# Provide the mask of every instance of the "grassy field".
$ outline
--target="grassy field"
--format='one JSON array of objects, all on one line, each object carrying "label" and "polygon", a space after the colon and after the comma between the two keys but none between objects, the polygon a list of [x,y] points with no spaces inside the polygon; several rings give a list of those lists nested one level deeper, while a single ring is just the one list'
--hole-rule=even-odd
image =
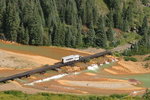
[{"label": "grassy field", "polygon": [[[123,45],[130,42],[134,42],[135,41],[141,39],[141,36],[137,35],[139,34],[133,33],[125,33],[119,38],[120,44],[121,45]],[[133,41],[133,40],[134,40],[134,41]]]},{"label": "grassy field", "polygon": [[79,52],[66,49],[65,49],[58,47],[41,47],[31,46],[21,45],[9,44],[5,44],[0,42],[0,49],[3,49],[11,51],[18,52],[26,54],[37,55],[48,57],[53,59],[60,60],[61,58],[61,57],[74,54],[78,54],[84,56],[88,55],[87,53],[83,53]]},{"label": "grassy field", "polygon": [[116,95],[106,96],[102,96],[86,95],[82,96],[78,95],[74,95],[58,94],[51,94],[47,93],[31,94],[26,94],[19,91],[7,91],[3,92],[0,92],[0,100],[141,100],[141,97],[132,97],[125,95]]}]

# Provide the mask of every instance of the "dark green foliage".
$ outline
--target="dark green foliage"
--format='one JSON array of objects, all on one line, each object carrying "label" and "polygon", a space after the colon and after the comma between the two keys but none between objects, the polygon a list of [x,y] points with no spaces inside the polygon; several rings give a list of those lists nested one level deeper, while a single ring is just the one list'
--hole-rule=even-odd
[{"label": "dark green foliage", "polygon": [[127,57],[129,56],[125,57],[124,58],[125,61],[130,61],[137,62],[137,59],[133,57]]},{"label": "dark green foliage", "polygon": [[6,4],[5,0],[0,0],[0,33],[3,32],[3,28],[4,20],[4,16],[5,12],[4,14],[6,8]]},{"label": "dark green foliage", "polygon": [[143,20],[143,23],[140,29],[140,33],[138,34],[143,35],[144,35],[144,36],[148,34],[148,29],[149,31],[148,24],[147,16],[145,16]]},{"label": "dark green foliage", "polygon": [[129,56],[138,54],[139,55],[147,54],[150,53],[150,35],[149,28],[147,20],[147,17],[145,17],[143,21],[143,23],[141,27],[139,35],[140,34],[143,36],[141,40],[136,43],[132,45],[130,49],[125,51],[124,54],[125,55]]},{"label": "dark green foliage", "polygon": [[95,34],[95,30],[93,28],[89,30],[87,34],[86,44],[89,46],[94,46],[95,42],[95,38],[96,38]]},{"label": "dark green foliage", "polygon": [[61,94],[55,94],[45,93],[31,94],[27,94],[17,91],[6,91],[4,92],[0,92],[0,100],[36,100],[34,99],[39,100],[63,100],[61,99],[66,100],[140,100],[144,99],[145,100],[149,100],[149,96],[148,92],[142,97],[135,96],[133,97],[125,95],[119,95],[115,94],[110,96],[101,96],[95,95],[97,96],[91,95],[82,95],[84,96],[79,95],[75,95]]},{"label": "dark green foliage", "polygon": [[149,56],[145,58],[144,61],[150,60],[150,56]]},{"label": "dark green foliage", "polygon": [[97,26],[98,24],[98,29],[96,33],[96,45],[100,47],[107,48],[107,37],[105,29],[105,21],[104,17],[100,17],[99,21],[98,19],[98,22]]},{"label": "dark green foliage", "polygon": [[144,5],[148,5],[146,4],[150,3],[150,1],[148,0],[141,0]]},{"label": "dark green foliage", "polygon": [[17,41],[17,34],[19,27],[20,22],[19,15],[19,14],[16,7],[14,7],[18,4],[14,1],[8,0],[7,4],[5,5],[7,5],[6,10],[5,17],[4,15],[5,23],[4,21],[5,28],[4,26],[4,31],[6,38],[10,41]]},{"label": "dark green foliage", "polygon": [[114,36],[115,32],[114,32],[112,27],[109,27],[109,28],[106,33],[107,33],[107,37],[110,42],[113,42],[114,38]]},{"label": "dark green foliage", "polygon": [[76,42],[76,47],[82,47],[83,43],[82,37],[83,39],[81,32],[82,32],[81,27],[82,29],[81,22],[79,22],[78,26],[77,24],[77,29]]},{"label": "dark green foliage", "polygon": [[26,95],[22,93],[24,92],[18,91],[6,91],[3,93],[11,95],[18,97],[24,96]]},{"label": "dark green foliage", "polygon": [[[114,34],[114,28],[118,28],[126,32],[133,31],[135,28],[138,32],[137,27],[140,27],[139,32],[143,37],[139,44],[147,44],[146,48],[144,52],[147,52],[150,42],[149,36],[150,30],[148,26],[148,19],[146,16],[142,26],[141,24],[143,17],[143,13],[138,12],[141,14],[140,20],[136,18],[136,8],[137,4],[131,1],[130,2],[126,2],[119,0],[104,0],[107,5],[109,9],[109,12],[105,14],[101,13],[99,7],[100,6],[98,2],[105,2],[97,0],[0,0],[0,33],[2,38],[10,41],[14,41],[22,44],[37,45],[35,46],[43,45],[47,45],[64,46],[76,48],[83,47],[90,47],[88,46],[106,48],[118,46],[119,42],[118,43]],[[142,0],[143,4],[147,3],[147,0]]]},{"label": "dark green foliage", "polygon": [[145,66],[145,68],[150,68],[150,63],[147,63],[143,66]]},{"label": "dark green foliage", "polygon": [[67,31],[68,31],[66,34],[65,44],[67,47],[71,47],[72,46],[73,38],[72,33],[70,28],[69,27]]},{"label": "dark green foliage", "polygon": [[150,100],[150,90],[147,89],[146,92],[142,97],[144,100]]},{"label": "dark green foliage", "polygon": [[123,27],[123,31],[128,32],[130,30],[129,27],[129,23],[127,19],[125,19],[124,22]]},{"label": "dark green foliage", "polygon": [[18,33],[17,42],[24,44],[26,44],[26,46],[29,42],[29,36],[28,29],[25,29],[23,25],[18,29]]}]

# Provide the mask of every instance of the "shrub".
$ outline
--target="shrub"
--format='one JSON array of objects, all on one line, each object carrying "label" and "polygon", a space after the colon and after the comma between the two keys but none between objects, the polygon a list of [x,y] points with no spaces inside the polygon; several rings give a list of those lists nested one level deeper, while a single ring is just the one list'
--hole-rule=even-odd
[{"label": "shrub", "polygon": [[130,61],[137,62],[137,59],[133,57],[127,57],[129,56],[125,57],[124,58],[125,61]]},{"label": "shrub", "polygon": [[122,54],[118,52],[114,52],[113,55],[117,57],[121,57],[122,55]]},{"label": "shrub", "polygon": [[14,96],[20,96],[24,95],[24,93],[20,91],[15,91],[11,90],[13,91],[7,91],[3,92],[6,94],[10,94]]},{"label": "shrub", "polygon": [[147,62],[144,66],[146,67],[144,68],[149,68],[150,66],[149,62],[148,64]]},{"label": "shrub", "polygon": [[143,100],[150,100],[150,90],[147,89],[145,94],[142,96]]},{"label": "shrub", "polygon": [[113,94],[111,95],[110,96],[110,97],[115,98],[122,98],[128,96],[125,94],[120,95],[122,94]]},{"label": "shrub", "polygon": [[90,59],[88,58],[86,59],[84,59],[80,62],[82,62],[86,63],[90,61]]},{"label": "shrub", "polygon": [[145,58],[144,61],[150,60],[150,56],[149,56]]}]

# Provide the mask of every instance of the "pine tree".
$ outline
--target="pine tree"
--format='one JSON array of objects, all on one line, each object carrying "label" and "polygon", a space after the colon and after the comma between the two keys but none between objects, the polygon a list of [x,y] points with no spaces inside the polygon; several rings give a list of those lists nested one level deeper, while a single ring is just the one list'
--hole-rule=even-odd
[{"label": "pine tree", "polygon": [[43,37],[43,45],[47,46],[52,45],[51,35],[49,31],[50,31],[49,28],[45,28],[44,30]]},{"label": "pine tree", "polygon": [[26,44],[26,46],[29,42],[29,38],[28,29],[24,29],[24,28],[23,24],[19,29],[18,31],[18,35],[17,42],[22,44]]},{"label": "pine tree", "polygon": [[66,13],[65,11],[66,15],[65,17],[66,21],[66,24],[72,25],[76,25],[77,21],[77,16],[78,12],[77,14],[77,8],[75,0],[67,0],[66,3]]},{"label": "pine tree", "polygon": [[143,22],[142,26],[140,30],[140,35],[143,35],[148,33],[148,23],[147,16],[145,16],[143,20]]},{"label": "pine tree", "polygon": [[[130,25],[128,26],[129,28],[133,26],[133,4],[132,3],[129,4],[129,7],[127,8],[127,10],[126,10],[126,19],[124,19],[128,21],[128,25]],[[129,26],[131,26],[129,27]]]},{"label": "pine tree", "polygon": [[86,15],[87,12],[86,5],[87,0],[80,0],[79,14],[80,18],[81,16],[82,22],[85,26],[86,25],[87,17],[86,18],[87,13]]},{"label": "pine tree", "polygon": [[100,18],[98,22],[98,29],[96,33],[96,38],[97,36],[96,41],[97,46],[105,48],[107,47],[107,37],[105,29],[105,22],[104,17],[100,17]]},{"label": "pine tree", "polygon": [[81,31],[82,33],[82,24],[81,19],[79,19],[77,27],[77,31],[76,40],[76,47],[81,47],[83,43],[82,36]]},{"label": "pine tree", "polygon": [[5,28],[4,30],[6,38],[10,41],[15,41],[16,43],[17,39],[17,34],[19,27],[20,21],[19,14],[17,10],[15,1],[8,1],[7,4],[5,16],[4,20],[5,18],[5,24],[4,22]]},{"label": "pine tree", "polygon": [[71,30],[70,29],[69,27],[68,30],[66,34],[65,43],[66,46],[68,47],[72,47],[72,39],[73,39]]},{"label": "pine tree", "polygon": [[127,32],[131,29],[129,29],[129,24],[127,19],[125,19],[124,22],[123,27],[123,31]]},{"label": "pine tree", "polygon": [[44,32],[41,19],[38,10],[37,12],[37,8],[34,8],[32,17],[31,17],[29,25],[29,30],[30,42],[29,40],[30,45],[42,45],[43,41],[43,30]]},{"label": "pine tree", "polygon": [[122,14],[120,9],[119,9],[115,11],[113,19],[114,19],[114,24],[115,28],[117,28],[122,29],[123,21]]},{"label": "pine tree", "polygon": [[87,34],[87,38],[86,43],[88,46],[94,46],[95,42],[95,37],[96,39],[95,32],[95,31],[92,27]]},{"label": "pine tree", "polygon": [[112,10],[111,9],[109,15],[108,13],[107,26],[110,27],[114,27],[114,22],[112,21],[114,21],[113,17],[114,11]]},{"label": "pine tree", "polygon": [[3,31],[4,18],[4,14],[6,7],[6,1],[5,0],[1,0],[0,3],[0,33],[4,32]]},{"label": "pine tree", "polygon": [[59,31],[60,33],[59,29],[60,31],[60,24],[57,26],[52,27],[54,28],[53,31],[53,45],[60,46],[60,39],[61,39],[60,35]]},{"label": "pine tree", "polygon": [[141,0],[144,5],[147,5],[150,1],[148,0]]},{"label": "pine tree", "polygon": [[45,18],[46,22],[46,26],[50,28],[57,24],[58,22],[59,24],[59,18],[56,4],[55,0],[40,0],[41,2],[42,8],[44,12],[43,11]]},{"label": "pine tree", "polygon": [[66,28],[65,23],[63,23],[62,25],[61,23],[60,32],[59,30],[60,37],[59,41],[60,39],[60,44],[61,46],[65,46],[65,40],[66,36],[65,38]]},{"label": "pine tree", "polygon": [[111,42],[113,42],[114,38],[114,32],[112,27],[109,27],[109,28],[106,33],[107,33],[107,39]]}]

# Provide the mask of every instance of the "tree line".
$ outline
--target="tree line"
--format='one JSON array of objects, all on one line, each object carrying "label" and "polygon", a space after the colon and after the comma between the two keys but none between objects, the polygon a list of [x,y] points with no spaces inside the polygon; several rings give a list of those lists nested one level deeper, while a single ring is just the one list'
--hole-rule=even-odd
[{"label": "tree line", "polygon": [[[138,15],[136,9],[137,4],[133,2],[126,3],[120,0],[104,0],[107,5],[109,9],[109,13],[107,15],[103,15],[98,11],[97,6],[97,0],[0,0],[0,33],[3,38],[10,41],[14,41],[20,43],[28,45],[37,45],[35,46],[43,45],[47,45],[63,46],[76,48],[79,47],[90,47],[88,46],[106,48],[111,46],[113,47],[117,45],[114,28],[117,28],[125,32],[136,31],[136,32],[144,30],[142,26],[143,14],[141,14],[142,10]],[[143,3],[147,2],[146,0],[142,0]],[[136,21],[133,19],[137,19]]]}]

